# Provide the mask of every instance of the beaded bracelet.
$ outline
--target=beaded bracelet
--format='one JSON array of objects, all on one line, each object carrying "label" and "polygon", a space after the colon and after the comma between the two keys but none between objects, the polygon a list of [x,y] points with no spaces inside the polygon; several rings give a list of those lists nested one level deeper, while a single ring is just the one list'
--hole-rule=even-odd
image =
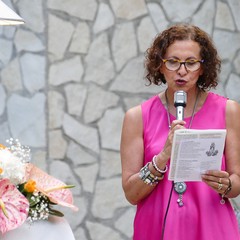
[{"label": "beaded bracelet", "polygon": [[164,170],[162,170],[157,166],[156,161],[157,156],[155,155],[152,159],[152,163],[155,170],[160,173],[163,174],[167,172],[168,168],[168,166],[166,165]]}]

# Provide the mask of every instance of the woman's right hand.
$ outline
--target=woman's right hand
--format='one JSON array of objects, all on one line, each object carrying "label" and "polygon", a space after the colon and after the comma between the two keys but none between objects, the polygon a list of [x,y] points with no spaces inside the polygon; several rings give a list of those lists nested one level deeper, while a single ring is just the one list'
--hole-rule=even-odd
[{"label": "woman's right hand", "polygon": [[185,121],[181,120],[173,120],[171,124],[170,130],[169,131],[168,136],[163,149],[162,151],[167,157],[168,155],[168,159],[170,158],[171,154],[173,140],[174,132],[179,129],[186,129],[185,125],[186,123]]}]

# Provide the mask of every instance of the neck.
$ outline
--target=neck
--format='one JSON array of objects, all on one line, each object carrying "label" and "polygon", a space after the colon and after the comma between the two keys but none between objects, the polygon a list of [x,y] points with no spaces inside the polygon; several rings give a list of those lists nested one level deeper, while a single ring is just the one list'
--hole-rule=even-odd
[{"label": "neck", "polygon": [[[200,91],[197,87],[194,91],[191,91],[187,92],[187,102],[184,112],[185,117],[189,117],[193,115],[193,111],[196,112],[198,106],[197,105],[198,99],[200,96]],[[165,94],[165,104],[168,105],[167,108],[170,114],[176,116],[176,109],[174,106],[174,92],[169,89],[166,89]]]}]

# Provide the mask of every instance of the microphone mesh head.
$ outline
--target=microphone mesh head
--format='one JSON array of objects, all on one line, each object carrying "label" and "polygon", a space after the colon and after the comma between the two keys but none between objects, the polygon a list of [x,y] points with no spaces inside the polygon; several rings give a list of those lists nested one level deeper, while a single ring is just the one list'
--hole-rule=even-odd
[{"label": "microphone mesh head", "polygon": [[179,106],[186,107],[187,100],[187,96],[186,92],[185,92],[181,90],[177,91],[174,94],[174,105],[175,107]]}]

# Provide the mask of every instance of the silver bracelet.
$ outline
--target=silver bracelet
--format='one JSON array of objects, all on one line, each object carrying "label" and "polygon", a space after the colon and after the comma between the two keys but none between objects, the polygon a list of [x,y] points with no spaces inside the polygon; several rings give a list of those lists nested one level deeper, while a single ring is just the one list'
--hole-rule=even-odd
[{"label": "silver bracelet", "polygon": [[156,185],[160,182],[159,181],[163,179],[164,175],[163,175],[160,177],[156,176],[150,172],[149,166],[150,162],[149,162],[144,166],[143,166],[139,173],[139,176],[141,180],[143,180],[144,183],[148,185]]},{"label": "silver bracelet", "polygon": [[164,170],[162,170],[157,166],[156,161],[157,156],[155,155],[152,160],[152,162],[154,169],[158,172],[162,174],[166,173],[168,169],[168,166],[166,165]]},{"label": "silver bracelet", "polygon": [[225,200],[224,199],[229,192],[231,191],[232,187],[232,183],[229,177],[228,179],[229,183],[228,187],[222,195],[221,193],[221,198],[220,203],[223,204],[225,203]]}]

